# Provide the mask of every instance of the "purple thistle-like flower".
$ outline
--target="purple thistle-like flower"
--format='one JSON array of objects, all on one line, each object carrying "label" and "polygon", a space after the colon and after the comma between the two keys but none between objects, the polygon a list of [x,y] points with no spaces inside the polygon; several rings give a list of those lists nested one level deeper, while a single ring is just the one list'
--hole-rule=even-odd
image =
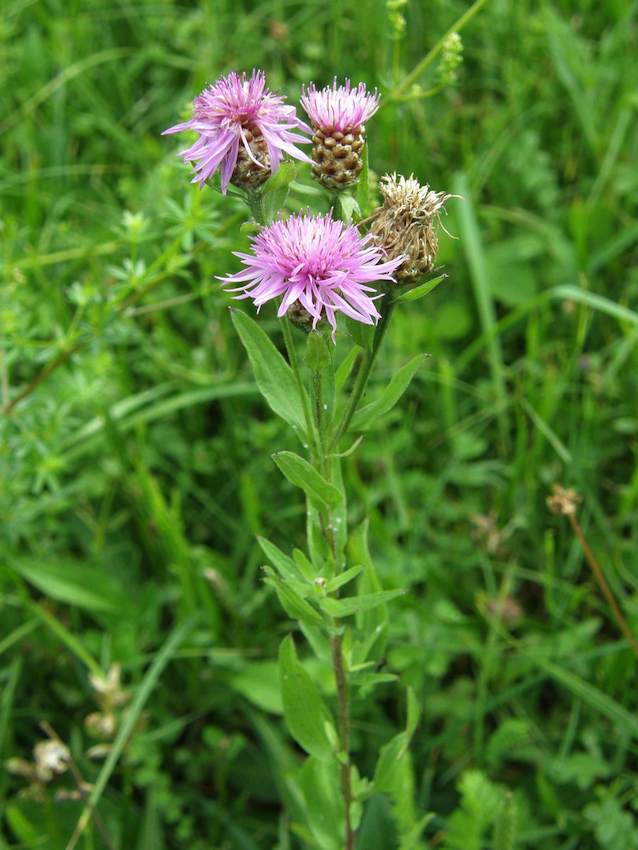
[{"label": "purple thistle-like flower", "polygon": [[364,82],[352,88],[347,78],[344,85],[338,87],[336,77],[331,85],[318,90],[312,82],[307,89],[302,87],[301,104],[315,126],[325,133],[341,132],[345,134],[362,131],[364,125],[378,110],[380,97],[378,92],[368,93]]},{"label": "purple thistle-like flower", "polygon": [[354,226],[333,220],[330,215],[295,214],[285,220],[277,221],[262,230],[253,240],[251,254],[235,252],[247,268],[220,280],[226,285],[238,283],[239,299],[251,298],[258,310],[265,302],[282,297],[277,314],[280,318],[297,302],[311,315],[313,329],[324,315],[332,327],[334,341],[336,328],[335,312],[339,312],[366,324],[375,324],[380,316],[374,302],[378,297],[370,283],[382,280],[394,280],[392,273],[402,263],[403,257],[384,262],[384,251],[367,235],[362,237]]},{"label": "purple thistle-like flower", "polygon": [[[310,163],[309,157],[294,144],[308,144],[308,139],[293,130],[311,133],[310,127],[297,117],[293,106],[285,104],[285,97],[274,94],[266,88],[264,71],[254,71],[250,78],[233,72],[221,78],[207,88],[195,99],[192,119],[165,130],[162,135],[194,130],[200,135],[192,146],[180,152],[185,162],[193,162],[196,172],[192,182],[202,186],[219,168],[221,173],[221,189],[224,194],[236,168],[241,147],[256,169],[263,169],[266,175],[268,166],[273,174],[278,168],[284,153]],[[255,157],[254,139],[264,140],[265,146],[264,156]]]}]

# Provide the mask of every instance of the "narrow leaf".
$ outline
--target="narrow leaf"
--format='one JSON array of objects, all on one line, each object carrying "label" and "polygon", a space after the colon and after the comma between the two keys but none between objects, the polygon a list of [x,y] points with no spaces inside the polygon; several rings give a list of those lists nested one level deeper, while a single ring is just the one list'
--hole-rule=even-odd
[{"label": "narrow leaf", "polygon": [[363,568],[360,564],[345,571],[329,581],[326,586],[326,591],[330,593],[333,592],[353,579],[360,574]]},{"label": "narrow leaf", "polygon": [[251,362],[258,388],[274,412],[303,434],[305,427],[303,409],[297,386],[291,368],[266,334],[252,318],[238,310],[231,310],[232,321]]},{"label": "narrow leaf", "polygon": [[352,615],[375,607],[399,596],[404,595],[405,591],[401,590],[389,590],[342,599],[335,599],[327,598],[320,600],[319,605],[329,614],[334,617],[343,617]]},{"label": "narrow leaf", "polygon": [[335,508],[341,500],[341,493],[335,486],[326,481],[320,473],[307,461],[294,453],[287,451],[283,451],[273,454],[273,459],[284,475],[290,482],[304,491],[314,506],[319,510]]},{"label": "narrow leaf", "polygon": [[266,583],[275,589],[279,600],[283,608],[291,619],[298,620],[309,625],[322,626],[326,625],[321,615],[301,596],[297,590],[288,583],[279,578],[275,573],[264,567],[267,572]]},{"label": "narrow leaf", "polygon": [[381,416],[391,410],[405,392],[416,372],[425,362],[427,355],[420,354],[416,356],[397,371],[386,388],[378,399],[358,410],[353,419],[352,430],[366,430]]},{"label": "narrow leaf", "polygon": [[279,653],[279,670],[282,699],[285,719],[292,736],[305,751],[322,760],[330,760],[334,758],[332,746],[326,727],[332,724],[332,719],[317,687],[299,661],[297,656],[293,639],[290,635],[281,642]]},{"label": "narrow leaf", "polygon": [[395,301],[400,302],[412,302],[420,299],[427,295],[448,277],[445,273],[435,278],[408,290],[400,294],[396,297]]},{"label": "narrow leaf", "polygon": [[277,547],[265,538],[258,536],[257,540],[262,550],[270,562],[279,572],[283,579],[298,578],[298,573],[295,563]]}]

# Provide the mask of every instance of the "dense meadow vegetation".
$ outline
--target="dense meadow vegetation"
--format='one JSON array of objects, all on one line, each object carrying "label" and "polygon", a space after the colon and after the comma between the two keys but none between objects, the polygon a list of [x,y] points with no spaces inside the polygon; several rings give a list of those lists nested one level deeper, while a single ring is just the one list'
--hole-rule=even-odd
[{"label": "dense meadow vegetation", "polygon": [[[270,455],[294,447],[291,435],[263,402],[229,314],[229,298],[214,277],[239,269],[232,252],[248,245],[247,212],[238,199],[190,186],[177,139],[159,133],[190,114],[190,102],[203,86],[229,70],[265,69],[271,87],[298,104],[300,84],[349,77],[382,91],[382,108],[367,127],[373,181],[393,169],[461,197],[448,201],[437,265],[448,278],[424,299],[398,306],[371,379],[371,398],[414,353],[431,355],[399,403],[343,462],[353,530],[368,515],[370,546],[382,587],[409,591],[381,611],[387,640],[376,670],[388,675],[357,691],[352,707],[352,748],[362,773],[371,777],[381,748],[406,727],[406,687],[415,695],[421,715],[402,766],[364,806],[357,850],[470,850],[544,847],[550,850],[638,849],[638,691],[630,631],[638,634],[638,378],[638,202],[636,65],[638,5],[634,0],[518,0],[390,0],[192,0],[5,0],[0,18],[0,408],[0,847],[102,850],[332,850],[321,838],[320,816],[330,817],[331,789],[317,786],[309,822],[294,776],[303,754],[284,728],[276,660],[278,646],[292,625],[263,577],[259,534],[286,550],[303,545],[305,509],[299,491],[283,480]],[[547,510],[554,484],[577,490],[577,523]],[[287,209],[317,202],[308,166],[300,164]],[[45,742],[67,745],[74,761],[62,774],[43,766]],[[307,668],[329,704],[336,698],[330,667],[308,660]],[[284,349],[274,309],[264,307],[259,322]],[[442,38],[461,18],[462,62]],[[585,557],[580,531],[606,579],[614,605]]]}]

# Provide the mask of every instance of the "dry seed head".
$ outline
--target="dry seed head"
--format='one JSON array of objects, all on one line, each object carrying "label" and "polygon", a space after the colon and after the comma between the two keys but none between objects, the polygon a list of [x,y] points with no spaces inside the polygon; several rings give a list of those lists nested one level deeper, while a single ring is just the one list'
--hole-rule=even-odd
[{"label": "dry seed head", "polygon": [[423,186],[412,176],[408,177],[387,174],[381,179],[379,187],[384,200],[383,206],[376,211],[371,230],[376,242],[384,247],[390,260],[402,255],[406,258],[395,274],[399,282],[413,281],[429,273],[434,266],[438,245],[436,230],[440,212],[451,195],[433,190],[427,185]]},{"label": "dry seed head", "polygon": [[85,717],[84,722],[86,728],[89,733],[99,738],[109,739],[113,737],[117,728],[117,721],[115,715],[110,712],[100,713],[102,712],[94,712]]},{"label": "dry seed head", "polygon": [[554,514],[566,516],[572,516],[576,514],[577,506],[581,499],[577,492],[571,488],[565,488],[558,484],[554,484],[552,494],[547,498],[546,502],[549,509]]},{"label": "dry seed head", "polygon": [[129,700],[129,693],[121,687],[121,665],[118,663],[113,663],[105,676],[97,676],[93,674],[88,675],[90,682],[97,695],[97,700],[104,711],[109,711],[113,707],[123,706]]},{"label": "dry seed head", "polygon": [[50,739],[37,743],[33,750],[34,756],[36,774],[39,780],[43,782],[47,782],[52,778],[53,774],[59,774],[65,772],[70,760],[70,754],[68,748],[60,741]]}]

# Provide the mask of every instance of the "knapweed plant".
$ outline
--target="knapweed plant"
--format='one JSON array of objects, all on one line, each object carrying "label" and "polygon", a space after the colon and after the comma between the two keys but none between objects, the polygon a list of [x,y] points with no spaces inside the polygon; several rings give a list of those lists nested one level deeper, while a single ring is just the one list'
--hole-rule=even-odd
[{"label": "knapweed plant", "polygon": [[[342,459],[355,452],[366,431],[396,404],[424,359],[418,354],[395,373],[383,393],[368,401],[366,386],[395,306],[425,296],[443,277],[424,280],[434,267],[437,246],[436,225],[447,196],[420,185],[413,177],[386,175],[379,183],[383,204],[375,208],[371,197],[365,129],[379,107],[380,96],[348,81],[319,89],[310,82],[300,98],[311,126],[298,118],[293,107],[267,89],[264,73],[257,71],[249,77],[232,73],[214,83],[195,99],[192,118],[164,132],[194,131],[196,138],[180,155],[193,166],[193,182],[238,195],[247,202],[255,223],[250,252],[236,254],[242,267],[220,281],[235,299],[252,301],[257,313],[273,301],[287,357],[254,317],[233,307],[232,320],[250,360],[259,389],[272,410],[290,425],[298,441],[298,451],[278,451],[272,458],[286,478],[305,493],[307,548],[288,551],[284,542],[259,539],[266,559],[265,577],[319,662],[332,667],[336,700],[331,707],[310,670],[317,668],[299,659],[308,652],[291,633],[279,648],[280,684],[285,717],[290,734],[308,756],[290,780],[288,797],[296,833],[310,846],[328,850],[352,850],[365,802],[374,794],[386,794],[393,802],[402,846],[416,846],[427,818],[417,816],[411,804],[411,771],[407,746],[419,720],[416,699],[408,692],[406,728],[382,748],[372,775],[361,775],[351,751],[350,702],[354,691],[369,693],[376,685],[396,679],[381,668],[387,636],[388,604],[402,590],[383,590],[369,553],[366,521],[351,529],[348,520],[348,499],[342,476]],[[323,205],[323,210],[287,214],[284,207],[289,192],[300,188]],[[322,189],[311,190],[296,181],[296,166],[283,160],[287,156],[308,164]],[[312,158],[298,146],[312,143]]]}]

